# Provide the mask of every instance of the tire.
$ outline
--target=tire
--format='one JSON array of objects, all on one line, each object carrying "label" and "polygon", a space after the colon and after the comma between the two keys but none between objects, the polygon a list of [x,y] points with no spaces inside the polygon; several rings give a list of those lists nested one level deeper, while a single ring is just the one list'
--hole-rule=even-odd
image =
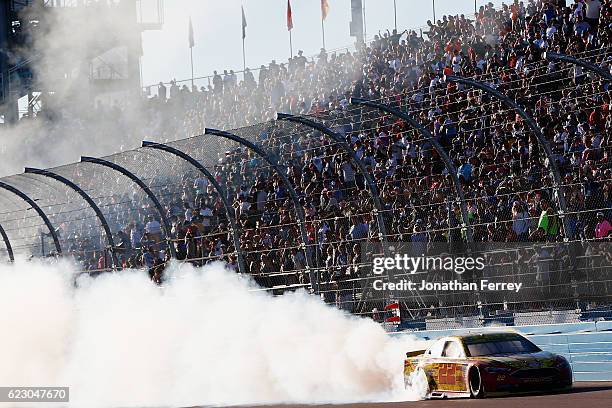
[{"label": "tire", "polygon": [[482,382],[482,378],[479,369],[474,366],[469,369],[468,376],[468,387],[470,394],[470,398],[484,398],[484,388]]},{"label": "tire", "polygon": [[406,389],[410,389],[421,399],[428,399],[430,391],[429,384],[429,380],[426,373],[421,367],[417,367],[417,369],[411,373],[409,377],[405,379],[405,383]]}]

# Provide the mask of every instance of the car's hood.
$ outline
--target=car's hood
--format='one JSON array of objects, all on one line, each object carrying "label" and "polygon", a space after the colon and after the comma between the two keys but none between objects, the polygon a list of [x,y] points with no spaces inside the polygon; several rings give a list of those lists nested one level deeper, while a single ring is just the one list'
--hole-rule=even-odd
[{"label": "car's hood", "polygon": [[557,357],[555,354],[544,351],[526,354],[504,355],[487,356],[479,357],[475,357],[476,360],[498,366],[506,366],[516,368],[540,368],[551,367],[555,361]]}]

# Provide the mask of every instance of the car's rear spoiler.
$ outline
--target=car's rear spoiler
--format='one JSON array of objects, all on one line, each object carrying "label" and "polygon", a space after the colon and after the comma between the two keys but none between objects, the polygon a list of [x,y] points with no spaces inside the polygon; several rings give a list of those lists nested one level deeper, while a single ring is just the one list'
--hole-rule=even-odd
[{"label": "car's rear spoiler", "polygon": [[406,352],[406,356],[407,358],[414,357],[424,354],[426,350],[414,350],[416,351],[412,351]]}]

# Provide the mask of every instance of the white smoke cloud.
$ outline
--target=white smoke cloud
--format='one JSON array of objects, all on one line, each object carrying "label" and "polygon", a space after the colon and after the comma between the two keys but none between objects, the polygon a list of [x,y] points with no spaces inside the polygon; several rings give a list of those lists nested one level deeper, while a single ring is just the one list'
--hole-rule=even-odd
[{"label": "white smoke cloud", "polygon": [[[139,32],[135,32],[132,13],[113,13],[95,12],[90,8],[77,7],[57,12],[47,12],[38,29],[32,31],[32,44],[27,56],[33,56],[32,66],[36,83],[34,89],[45,93],[40,100],[44,114],[35,120],[23,120],[15,125],[6,124],[0,128],[0,177],[21,172],[25,166],[47,168],[77,161],[81,155],[102,156],[137,147],[147,134],[148,115],[140,104],[140,90],[137,81],[118,90],[113,88],[100,93],[96,85],[89,80],[90,72],[107,79],[112,70],[113,76],[124,79],[128,78],[127,57],[127,45],[138,49]],[[39,17],[34,7],[34,19]],[[97,8],[92,9],[105,11],[105,7]]]},{"label": "white smoke cloud", "polygon": [[76,267],[64,261],[52,265],[21,260],[14,265],[0,266],[0,384],[11,386],[70,386],[72,406],[158,406],[251,404],[275,402],[297,403],[406,400],[419,398],[419,391],[404,391],[402,373],[404,352],[424,346],[410,336],[390,337],[373,321],[345,314],[304,293],[274,297],[254,289],[254,284],[218,264],[201,269],[175,264],[168,269],[169,280],[162,289],[149,282],[145,271],[124,271],[95,278],[80,278],[78,288],[73,288]]}]

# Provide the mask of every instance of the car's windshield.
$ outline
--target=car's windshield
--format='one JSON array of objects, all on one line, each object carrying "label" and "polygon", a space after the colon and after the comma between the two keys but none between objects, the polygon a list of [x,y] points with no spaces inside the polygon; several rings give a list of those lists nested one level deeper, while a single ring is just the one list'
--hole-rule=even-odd
[{"label": "car's windshield", "polygon": [[471,356],[485,356],[505,354],[522,354],[533,353],[541,350],[527,339],[519,338],[512,339],[489,341],[467,344],[467,348]]}]

